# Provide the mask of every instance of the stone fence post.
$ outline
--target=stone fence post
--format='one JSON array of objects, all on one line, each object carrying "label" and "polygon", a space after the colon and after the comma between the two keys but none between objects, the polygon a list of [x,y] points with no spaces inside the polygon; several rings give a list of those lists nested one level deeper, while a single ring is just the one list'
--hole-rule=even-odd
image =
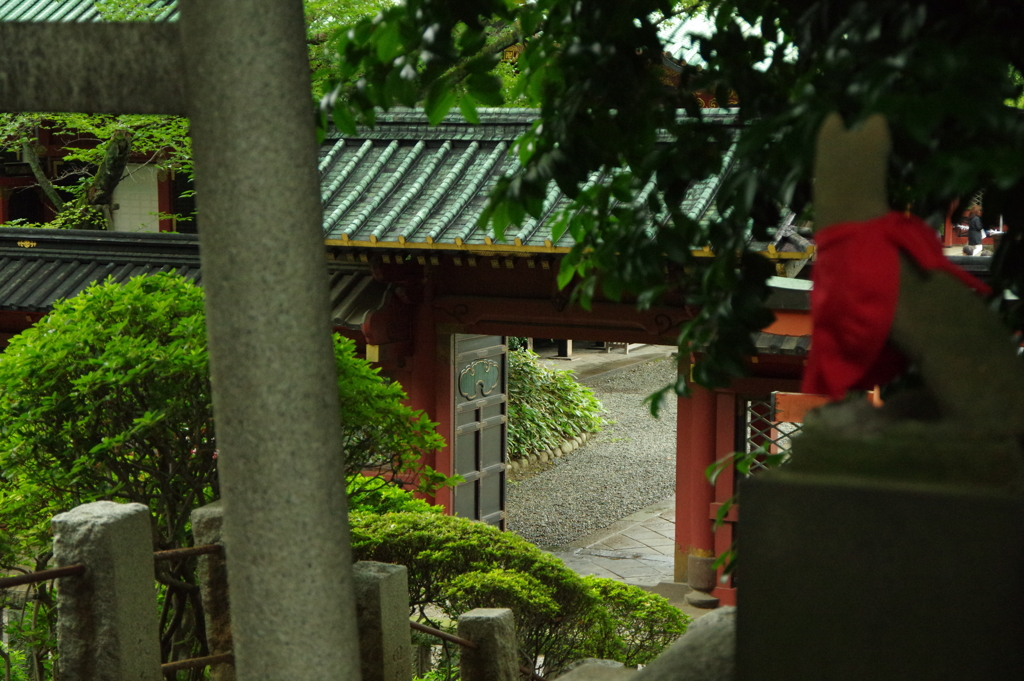
[{"label": "stone fence post", "polygon": [[510,609],[500,608],[479,608],[464,613],[458,617],[458,635],[476,644],[476,649],[462,648],[460,656],[460,669],[462,681],[519,681],[518,651],[513,613]]},{"label": "stone fence post", "polygon": [[[227,569],[224,553],[203,555],[198,558],[198,579],[203,607],[207,640],[210,656],[233,652],[229,602]],[[223,507],[220,500],[191,511],[191,519],[195,545],[222,544]],[[235,681],[236,676],[233,664],[221,663],[210,667],[210,681]]]},{"label": "stone fence post", "polygon": [[143,505],[100,501],[79,506],[52,519],[55,561],[58,567],[84,563],[87,571],[81,576],[62,578],[57,582],[58,642],[60,678],[65,681],[160,681],[162,677],[160,663],[158,609],[155,590],[154,565],[149,509]]},{"label": "stone fence post", "polygon": [[408,681],[412,678],[411,661],[412,653],[407,570],[406,566],[371,562],[357,562],[354,566],[354,572],[357,624],[359,634],[362,681]]},{"label": "stone fence post", "polygon": [[[362,676],[362,681],[408,681],[412,678],[411,661],[412,651],[410,626],[407,570],[405,566],[370,562],[358,562],[353,567]],[[206,623],[207,639],[211,655],[233,652],[229,601],[228,570],[223,554],[211,554],[199,557],[199,581]],[[192,511],[191,516],[195,545],[222,544],[223,506],[218,501]],[[235,668],[228,663],[211,667],[211,681],[235,681]]]}]

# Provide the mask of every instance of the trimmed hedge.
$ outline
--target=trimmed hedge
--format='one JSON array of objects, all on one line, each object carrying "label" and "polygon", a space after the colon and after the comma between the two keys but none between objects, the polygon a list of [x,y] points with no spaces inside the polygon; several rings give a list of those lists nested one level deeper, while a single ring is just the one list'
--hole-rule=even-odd
[{"label": "trimmed hedge", "polygon": [[598,432],[606,422],[602,417],[603,407],[592,391],[576,382],[569,370],[550,370],[538,362],[536,353],[525,350],[511,350],[508,354],[508,459],[521,459],[586,432]]},{"label": "trimmed hedge", "polygon": [[461,613],[477,607],[508,607],[514,611],[522,664],[538,669],[543,658],[543,673],[556,677],[573,660],[599,656],[633,666],[650,660],[685,631],[689,619],[662,598],[635,587],[596,577],[581,578],[557,559],[517,536],[468,519],[429,513],[396,513],[381,515],[356,513],[351,516],[353,559],[406,565],[408,572],[411,607],[425,619],[428,606],[438,607],[453,620]]}]

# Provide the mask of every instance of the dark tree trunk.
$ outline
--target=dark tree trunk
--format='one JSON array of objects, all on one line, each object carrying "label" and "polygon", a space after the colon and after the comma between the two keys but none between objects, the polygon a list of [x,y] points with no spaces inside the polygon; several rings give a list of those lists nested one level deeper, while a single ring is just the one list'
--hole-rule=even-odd
[{"label": "dark tree trunk", "polygon": [[106,149],[105,155],[85,192],[73,209],[78,211],[80,217],[72,222],[71,226],[78,229],[112,229],[113,208],[112,204],[114,191],[124,175],[131,149],[132,135],[127,131],[118,131],[112,137]]},{"label": "dark tree trunk", "polygon": [[131,149],[132,135],[126,131],[119,131],[114,134],[109,143],[104,156],[90,185],[86,192],[85,198],[88,205],[96,206],[111,205],[115,189],[121,180],[123,176]]},{"label": "dark tree trunk", "polygon": [[41,160],[33,144],[33,140],[27,138],[22,141],[22,154],[23,158],[29,165],[38,184],[46,196],[52,202],[55,211],[59,213],[63,210],[65,203],[50,180],[46,175],[41,163]]}]

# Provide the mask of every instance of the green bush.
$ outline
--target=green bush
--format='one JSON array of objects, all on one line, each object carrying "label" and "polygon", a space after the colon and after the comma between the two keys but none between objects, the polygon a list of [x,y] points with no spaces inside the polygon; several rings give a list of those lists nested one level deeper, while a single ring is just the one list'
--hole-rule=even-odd
[{"label": "green bush", "polygon": [[408,569],[410,604],[426,620],[429,606],[439,607],[449,618],[476,607],[509,607],[515,614],[518,640],[524,665],[538,668],[543,657],[544,674],[555,676],[574,660],[595,655],[634,665],[649,660],[685,630],[688,618],[659,597],[635,587],[597,578],[580,578],[560,561],[517,536],[469,519],[434,514],[402,513],[376,515],[352,514],[351,519],[354,559],[406,565]]},{"label": "green bush", "polygon": [[461,613],[477,608],[511,608],[515,618],[517,641],[523,665],[538,670],[542,660],[545,675],[558,675],[573,660],[595,656],[602,647],[602,635],[615,628],[608,611],[584,581],[562,565],[558,559],[554,559],[558,569],[549,568],[540,575],[524,571],[499,568],[486,571],[467,572],[457,576],[445,585],[441,608],[454,621]]},{"label": "green bush", "polygon": [[[102,499],[147,504],[153,515],[155,549],[190,545],[189,517],[192,510],[217,498],[217,455],[211,398],[202,290],[178,275],[160,274],[135,278],[122,285],[110,281],[91,286],[76,297],[55,303],[53,311],[33,327],[14,337],[0,357],[0,569],[17,569],[27,564],[43,570],[51,559],[50,518],[79,504]],[[353,341],[336,336],[334,341],[346,476],[352,506],[362,509],[431,511],[430,506],[396,490],[420,471],[419,457],[444,443],[424,414],[406,407],[400,386],[385,382],[367,362],[356,357]],[[202,619],[195,587],[195,559],[158,564],[157,577],[168,590],[161,593],[163,660],[205,654],[205,643],[194,634]],[[54,621],[52,591],[44,584],[33,591],[39,612],[33,657],[46,661]],[[431,490],[446,480],[431,469],[422,469],[421,487]]]},{"label": "green bush", "polygon": [[211,401],[202,291],[180,276],[161,274],[136,278],[121,286],[111,283],[91,286],[77,297],[57,302],[52,312],[13,339],[0,357],[0,456],[2,509],[0,519],[21,542],[49,545],[49,516],[83,503],[103,499],[144,503],[153,509],[158,548],[180,547],[186,540],[189,511],[217,497],[215,438]]},{"label": "green bush", "polygon": [[376,514],[397,513],[443,513],[443,507],[432,505],[425,501],[414,497],[412,493],[393,485],[366,485],[363,481],[349,478],[348,485],[349,509],[350,513],[372,513]]},{"label": "green bush", "polygon": [[[217,498],[216,453],[201,289],[179,276],[164,274],[136,278],[125,284],[95,284],[76,297],[55,303],[53,312],[12,340],[0,360],[0,526],[9,540],[3,543],[0,566],[10,569],[27,563],[43,570],[51,559],[50,517],[80,504],[102,499],[146,504],[152,511],[154,548],[165,549],[189,544],[188,522],[191,510]],[[201,618],[195,593],[195,560],[157,563],[157,579],[162,583],[161,644],[163,657],[202,655],[206,644],[197,636],[194,623]],[[19,633],[30,645],[35,677],[45,675],[40,661],[49,658],[56,616],[52,588],[40,583],[31,593],[38,607]]]},{"label": "green bush", "polygon": [[342,449],[346,457],[346,474],[350,504],[359,507],[372,503],[369,499],[378,498],[382,488],[398,485],[406,486],[414,479],[418,481],[418,490],[431,493],[441,486],[458,480],[446,478],[419,462],[428,452],[444,447],[444,439],[435,432],[436,423],[430,421],[425,412],[413,410],[404,404],[406,397],[399,384],[387,381],[379,375],[380,369],[355,356],[355,344],[351,340],[336,334],[334,340],[342,430]]},{"label": "green bush", "polygon": [[608,579],[592,577],[583,577],[584,582],[598,595],[610,615],[611,628],[602,639],[608,647],[596,652],[595,657],[618,660],[631,667],[649,662],[686,631],[688,618],[679,616],[680,612],[661,596],[649,593],[639,588]]},{"label": "green bush", "polygon": [[602,417],[603,407],[590,389],[577,383],[569,371],[549,369],[537,362],[537,355],[527,350],[516,350],[508,352],[508,455],[510,459],[519,459],[586,432],[597,432],[606,423]]}]

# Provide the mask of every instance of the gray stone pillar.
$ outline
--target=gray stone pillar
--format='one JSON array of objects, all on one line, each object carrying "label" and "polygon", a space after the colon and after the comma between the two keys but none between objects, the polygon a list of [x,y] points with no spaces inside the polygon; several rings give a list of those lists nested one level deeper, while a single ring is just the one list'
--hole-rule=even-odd
[{"label": "gray stone pillar", "polygon": [[158,608],[156,601],[152,537],[149,509],[143,505],[101,501],[79,506],[53,518],[54,558],[58,568],[79,563],[86,566],[85,575],[63,578],[57,581],[58,639],[60,678],[65,681],[158,681],[162,678],[160,667]]},{"label": "gray stone pillar", "polygon": [[460,669],[462,681],[518,681],[519,677],[518,652],[513,614],[511,610],[502,608],[478,608],[462,614],[458,620],[458,635],[476,644],[476,649],[462,648],[460,656]]},{"label": "gray stone pillar", "polygon": [[202,222],[200,238],[221,491],[224,505],[224,535],[231,586],[231,613],[236,673],[243,680],[357,679],[359,666],[335,368],[330,336],[327,281],[316,162],[317,156],[302,1],[182,0],[180,24],[189,86],[189,108],[195,155],[197,206]]},{"label": "gray stone pillar", "polygon": [[406,566],[363,561],[354,565],[356,607],[359,635],[362,681],[409,681],[412,677],[411,662],[412,650],[409,620],[408,575]]},{"label": "gray stone pillar", "polygon": [[[198,576],[204,613],[206,636],[210,655],[218,655],[232,652],[232,644],[228,581],[226,561],[223,553],[198,556]],[[191,511],[191,521],[195,545],[222,544],[223,505],[218,501]],[[222,663],[210,667],[210,681],[234,681],[236,677],[234,665]]]},{"label": "gray stone pillar", "polygon": [[[743,575],[736,625],[737,645],[736,678],[741,681],[786,680],[875,681],[987,679],[1019,679],[1024,669],[1024,540],[1020,537],[1024,506],[1019,493],[968,486],[793,473],[783,469],[747,478],[740,487],[743,507],[739,545]],[[984,456],[984,449],[964,447],[963,457]],[[817,455],[803,444],[805,457]]]}]

